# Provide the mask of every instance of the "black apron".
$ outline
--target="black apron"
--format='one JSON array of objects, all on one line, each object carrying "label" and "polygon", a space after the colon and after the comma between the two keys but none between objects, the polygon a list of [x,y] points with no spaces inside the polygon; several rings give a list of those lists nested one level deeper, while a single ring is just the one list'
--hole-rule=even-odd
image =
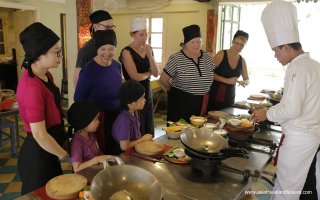
[{"label": "black apron", "polygon": [[[36,141],[33,137],[32,133],[27,133],[27,136],[20,150],[18,161],[18,170],[22,183],[21,195],[29,193],[39,188],[44,186],[49,180],[59,175],[63,174],[60,162],[58,157],[44,150]],[[66,140],[66,135],[62,120],[61,124],[56,125],[47,129],[47,132],[57,141],[60,146],[64,145]],[[58,88],[50,80],[47,82],[42,81],[47,88],[53,93],[57,107],[61,109],[60,98],[60,93]]]},{"label": "black apron", "polygon": [[188,122],[190,122],[190,117],[193,115],[199,116],[201,113],[202,106],[203,100],[204,95],[194,95],[190,93],[185,92],[179,89],[172,87],[168,93],[168,104],[167,117],[167,121],[171,121],[175,122],[181,119],[183,119]]}]

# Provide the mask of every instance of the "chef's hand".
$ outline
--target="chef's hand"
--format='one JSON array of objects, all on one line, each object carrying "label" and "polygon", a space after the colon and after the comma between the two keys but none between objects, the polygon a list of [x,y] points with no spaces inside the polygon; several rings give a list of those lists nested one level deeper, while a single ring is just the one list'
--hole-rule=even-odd
[{"label": "chef's hand", "polygon": [[146,134],[142,136],[141,140],[144,141],[151,141],[153,138],[154,137],[150,134]]},{"label": "chef's hand", "polygon": [[259,110],[255,110],[253,113],[252,121],[255,122],[259,122],[267,120],[267,118],[266,114],[267,110],[265,109],[261,109]]}]

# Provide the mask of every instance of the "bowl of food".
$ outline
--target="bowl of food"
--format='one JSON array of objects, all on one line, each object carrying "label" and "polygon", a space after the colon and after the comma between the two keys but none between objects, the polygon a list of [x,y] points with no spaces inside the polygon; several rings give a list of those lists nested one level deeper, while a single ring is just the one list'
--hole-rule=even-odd
[{"label": "bowl of food", "polygon": [[208,113],[208,117],[209,117],[215,120],[219,121],[220,116],[221,117],[224,117],[228,115],[228,113],[221,111],[209,111]]},{"label": "bowl of food", "polygon": [[174,149],[173,152],[174,156],[178,157],[176,158],[182,157],[186,155],[185,153],[185,149],[183,148],[176,148],[178,149]]},{"label": "bowl of food", "polygon": [[168,137],[169,138],[173,139],[177,139],[181,137],[180,136],[182,131],[182,126],[168,126],[170,127],[166,127],[165,130]]},{"label": "bowl of food", "polygon": [[194,126],[198,127],[203,125],[206,121],[207,120],[203,117],[199,116],[191,116],[190,119],[191,124]]},{"label": "bowl of food", "polygon": [[236,126],[240,125],[241,121],[241,120],[234,118],[236,119],[231,119],[227,122],[234,126]]},{"label": "bowl of food", "polygon": [[206,123],[205,126],[205,128],[212,129],[216,129],[217,128],[217,124],[211,123]]},{"label": "bowl of food", "polygon": [[228,132],[226,131],[228,130],[222,129],[216,129],[218,130],[214,130],[213,133],[216,134],[223,136],[226,136]]}]

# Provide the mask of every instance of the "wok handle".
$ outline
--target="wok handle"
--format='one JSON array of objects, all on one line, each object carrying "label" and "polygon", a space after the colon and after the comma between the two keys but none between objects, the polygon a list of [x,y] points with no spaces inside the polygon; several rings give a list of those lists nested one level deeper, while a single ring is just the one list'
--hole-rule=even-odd
[{"label": "wok handle", "polygon": [[106,168],[112,166],[108,163],[110,162],[113,162],[117,164],[118,165],[124,165],[124,163],[120,157],[116,156],[114,157],[108,158],[103,161],[103,166],[105,170]]}]

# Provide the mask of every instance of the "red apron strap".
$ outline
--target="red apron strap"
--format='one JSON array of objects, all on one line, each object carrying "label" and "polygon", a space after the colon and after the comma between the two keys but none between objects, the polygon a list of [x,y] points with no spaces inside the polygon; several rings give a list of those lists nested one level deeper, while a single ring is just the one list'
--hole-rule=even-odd
[{"label": "red apron strap", "polygon": [[280,147],[282,146],[283,141],[285,137],[285,134],[282,134],[280,140],[277,151],[276,152],[276,153],[273,164],[275,167],[277,164],[278,156]]},{"label": "red apron strap", "polygon": [[200,116],[205,116],[206,114],[208,104],[209,100],[209,93],[205,93],[203,96],[202,106],[201,109]]},{"label": "red apron strap", "polygon": [[215,100],[216,102],[220,102],[220,103],[225,101],[226,93],[227,89],[227,85],[223,83],[220,83],[218,86],[217,94],[216,95]]}]

